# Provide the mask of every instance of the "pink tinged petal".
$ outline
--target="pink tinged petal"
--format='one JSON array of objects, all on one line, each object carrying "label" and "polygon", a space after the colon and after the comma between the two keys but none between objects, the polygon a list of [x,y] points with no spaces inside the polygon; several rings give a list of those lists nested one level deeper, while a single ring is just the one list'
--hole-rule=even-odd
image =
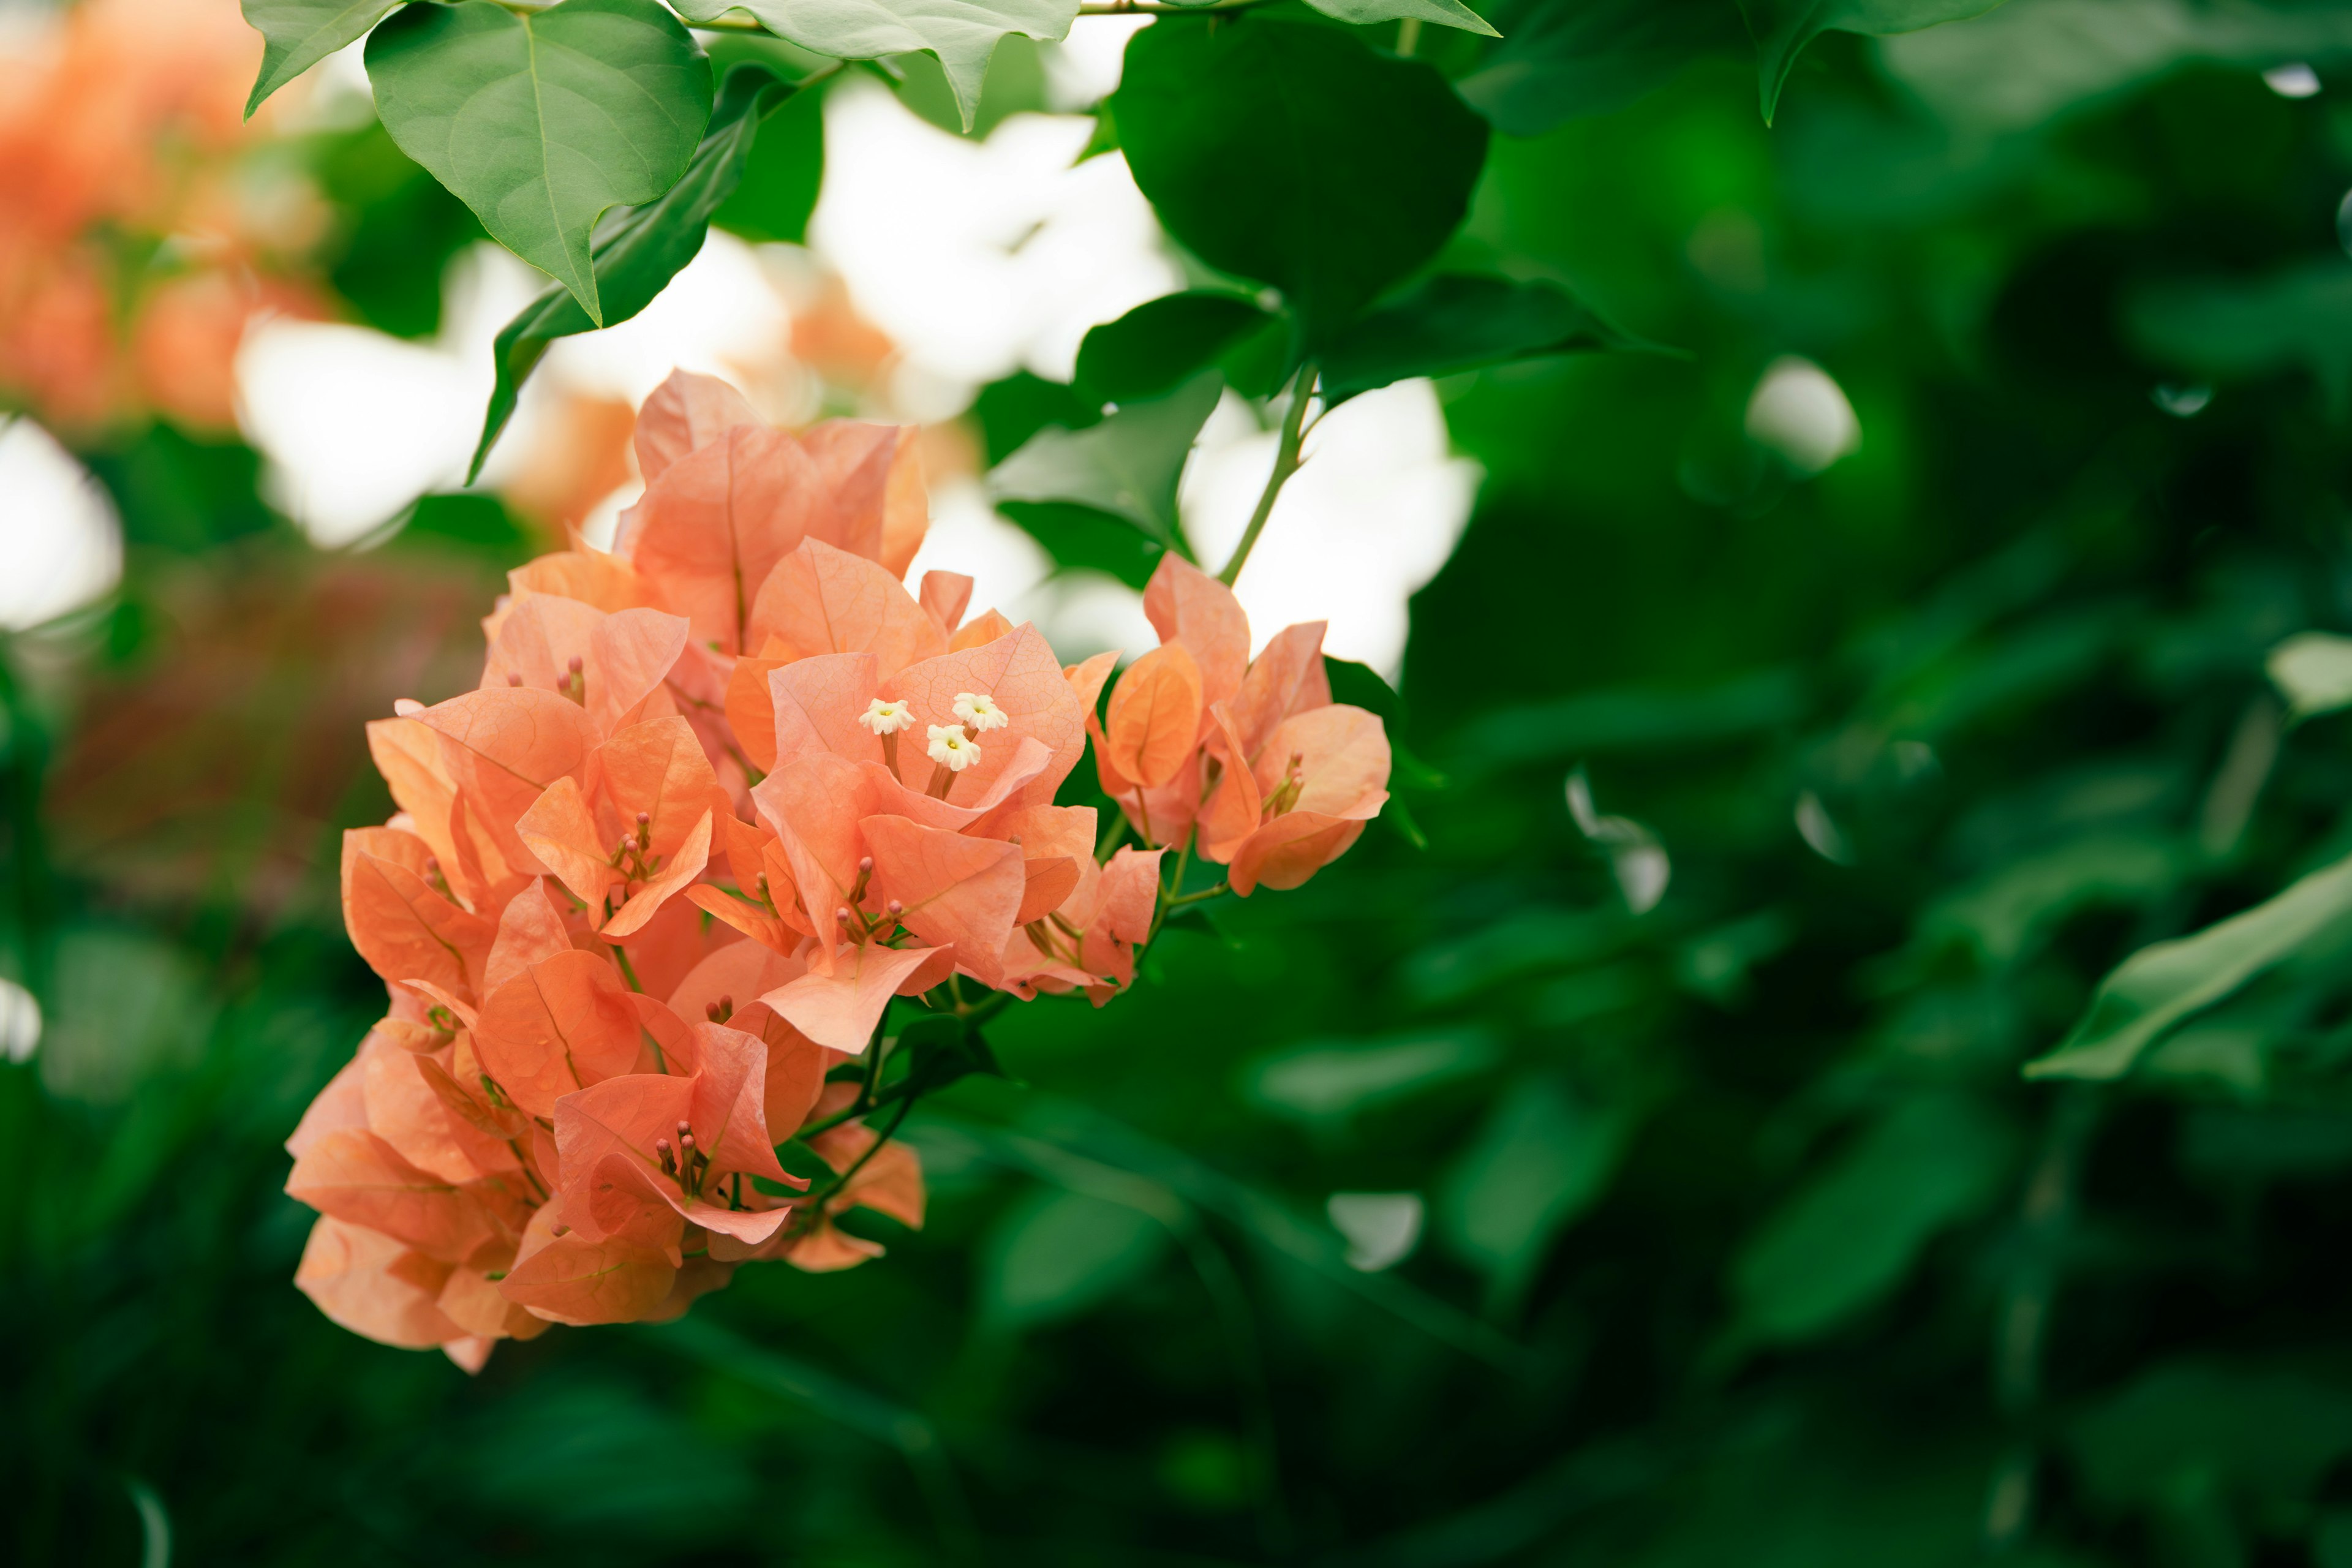
[{"label": "pink tinged petal", "polygon": [[761,586],[751,615],[749,638],[753,647],[772,636],[802,658],[837,653],[872,653],[886,677],[912,663],[945,654],[948,638],[894,575],[872,561],[812,538],[778,561]]},{"label": "pink tinged petal", "polygon": [[509,1099],[531,1116],[551,1116],[561,1096],[634,1069],[639,1060],[641,1027],[636,1007],[611,962],[576,949],[545,960],[493,993],[484,1006],[473,1040],[484,1068]]},{"label": "pink tinged petal", "polygon": [[[929,725],[959,723],[952,710],[956,697],[966,692],[988,695],[1007,717],[1008,724],[981,738],[982,760],[955,776],[948,799],[968,805],[984,796],[1000,773],[1013,763],[1022,739],[1034,739],[1047,748],[1051,761],[1019,792],[1022,804],[1047,804],[1085,751],[1085,714],[1044,637],[1025,625],[982,646],[911,665],[887,682],[885,694],[908,700],[915,721],[908,733],[925,735]],[[899,755],[900,781],[919,792],[930,785],[933,765],[921,746],[902,746]]]},{"label": "pink tinged petal", "polygon": [[434,1060],[404,1052],[376,1053],[371,1058],[362,1076],[368,1127],[416,1168],[457,1186],[498,1172],[516,1170],[521,1162],[501,1136],[487,1134],[453,1112],[429,1079],[428,1072],[447,1076]]},{"label": "pink tinged petal", "polygon": [[667,857],[676,852],[709,815],[718,781],[695,733],[684,719],[672,717],[630,726],[596,750],[593,769],[597,809],[596,826],[607,854],[621,835],[635,836],[637,815],[647,816],[652,853]]},{"label": "pink tinged petal", "polygon": [[1234,727],[1249,759],[1257,759],[1275,728],[1294,711],[1329,701],[1328,681],[1322,668],[1321,650],[1325,622],[1295,624],[1277,634],[1252,664],[1228,706]]},{"label": "pink tinged petal", "polygon": [[506,864],[492,847],[486,858],[470,836],[461,839],[455,820],[457,809],[457,787],[443,762],[441,742],[436,731],[412,718],[373,721],[366,727],[371,755],[397,805],[442,865],[453,888],[469,907],[479,908],[479,894],[508,875]]},{"label": "pink tinged petal", "polygon": [[984,646],[1013,632],[1017,628],[1001,612],[992,608],[962,624],[949,640],[949,652],[961,652]]},{"label": "pink tinged petal", "polygon": [[1024,925],[1063,908],[1100,874],[1093,857],[1098,835],[1097,815],[1094,807],[1031,806],[1009,814],[999,823],[1004,837],[1021,844],[1027,882],[1016,924]]},{"label": "pink tinged petal", "polygon": [[494,1233],[489,1214],[474,1196],[457,1184],[416,1167],[373,1132],[349,1131],[331,1134],[310,1146],[297,1161],[285,1186],[289,1194],[321,1212],[383,1233],[432,1258],[446,1262],[457,1262]]},{"label": "pink tinged petal", "polygon": [[1076,665],[1065,667],[1065,678],[1084,712],[1091,715],[1095,712],[1100,693],[1115,668],[1119,656],[1118,650],[1108,650],[1093,656]]},{"label": "pink tinged petal", "polygon": [[832,419],[806,431],[801,438],[832,495],[831,517],[811,530],[813,536],[879,563],[895,578],[903,578],[928,529],[929,509],[913,427]]},{"label": "pink tinged petal", "polygon": [[1164,555],[1144,591],[1144,611],[1165,645],[1182,645],[1199,668],[1204,706],[1226,700],[1241,687],[1248,659],[1250,633],[1246,616],[1231,588],[1172,552]]},{"label": "pink tinged petal", "polygon": [[780,955],[792,953],[804,939],[803,934],[767,914],[762,910],[708,883],[688,887],[684,896],[700,910]]},{"label": "pink tinged petal", "polygon": [[581,1202],[565,1205],[566,1217],[585,1219],[577,1227],[593,1241],[617,1238],[660,1249],[676,1260],[684,1225],[676,1191],[639,1161],[621,1152],[607,1152],[597,1159],[580,1191]]},{"label": "pink tinged petal", "polygon": [[698,1198],[683,1204],[678,1211],[688,1222],[754,1246],[770,1240],[792,1215],[789,1206],[765,1210],[730,1210]]},{"label": "pink tinged petal", "polygon": [[956,969],[956,951],[951,948],[933,948],[926,950],[926,960],[899,979],[895,994],[904,996],[919,996],[944,983]]},{"label": "pink tinged petal", "polygon": [[513,824],[557,778],[578,778],[594,744],[594,727],[582,707],[555,693],[525,687],[470,692],[421,711],[415,717],[442,737],[444,765],[509,867],[525,872],[541,869],[514,831]]},{"label": "pink tinged petal", "polygon": [[625,879],[610,861],[611,845],[599,846],[600,828],[579,785],[571,778],[562,778],[541,794],[516,822],[517,831],[523,844],[574,896],[588,906],[593,918],[601,913],[608,889]]},{"label": "pink tinged petal", "polygon": [[669,1292],[678,1268],[660,1249],[617,1238],[593,1242],[574,1228],[555,1237],[558,1205],[550,1204],[534,1215],[514,1265],[499,1286],[501,1295],[546,1321],[580,1325],[637,1321],[658,1307]]},{"label": "pink tinged petal", "polygon": [[664,607],[690,619],[692,640],[730,655],[743,651],[753,597],[777,562],[802,542],[824,500],[815,466],[791,434],[757,426],[737,425],[717,438],[672,462],[649,482],[643,499],[625,515],[615,545],[654,585]]},{"label": "pink tinged petal", "polygon": [[1212,750],[1221,749],[1226,759],[1216,784],[1198,819],[1197,849],[1203,858],[1218,864],[1229,863],[1241,843],[1258,828],[1264,801],[1252,769],[1246,764],[1246,752],[1233,723],[1228,705],[1220,703],[1212,710],[1213,734]]},{"label": "pink tinged petal", "polygon": [[321,1215],[313,1226],[293,1281],[329,1319],[343,1328],[381,1343],[401,1348],[425,1349],[459,1337],[463,1331],[438,1309],[436,1291],[424,1288],[415,1268],[394,1271],[404,1259],[415,1256],[397,1239],[331,1215]]},{"label": "pink tinged petal", "polygon": [[1203,686],[1201,671],[1182,643],[1170,643],[1140,658],[1123,674],[1111,698],[1103,723],[1112,764],[1122,775],[1150,789],[1162,787],[1178,773],[1193,750],[1201,727]]},{"label": "pink tinged petal", "polygon": [[965,574],[940,570],[926,572],[920,585],[919,602],[945,637],[952,637],[968,607],[973,586],[973,579]]},{"label": "pink tinged petal", "polygon": [[397,984],[416,979],[432,982],[458,996],[472,997],[495,933],[490,923],[444,899],[410,868],[365,852],[359,846],[367,841],[345,836],[342,901],[347,928],[356,949],[380,976]]},{"label": "pink tinged petal", "polygon": [[554,1110],[554,1139],[563,1176],[563,1221],[596,1238],[596,1170],[606,1156],[620,1156],[644,1172],[653,1190],[667,1204],[677,1188],[676,1180],[660,1170],[656,1140],[668,1140],[676,1150],[677,1122],[688,1120],[693,1096],[693,1079],[671,1075],[634,1073],[609,1079],[560,1099]]},{"label": "pink tinged petal", "polygon": [[905,906],[898,918],[929,945],[954,949],[956,963],[987,984],[1001,973],[1002,951],[1023,901],[1027,880],[1019,847],[1003,841],[971,837],[894,816],[874,816],[861,824],[875,861],[875,882],[880,900]]},{"label": "pink tinged petal", "polygon": [[685,840],[669,856],[658,875],[640,885],[602,929],[601,934],[612,940],[639,931],[670,899],[700,877],[708,865],[713,816],[707,808]]},{"label": "pink tinged petal", "polygon": [[308,1149],[332,1132],[366,1129],[364,1085],[365,1064],[374,1054],[397,1048],[373,1031],[362,1041],[359,1050],[318,1093],[284,1144],[288,1153],[299,1159]]},{"label": "pink tinged petal", "polygon": [[811,973],[758,998],[817,1045],[856,1055],[863,1054],[887,1003],[901,983],[934,955],[926,948],[889,949],[872,943],[850,947],[840,955],[830,974]]},{"label": "pink tinged petal", "polygon": [[655,715],[647,710],[686,647],[691,626],[686,618],[650,609],[631,609],[611,616],[592,631],[584,669],[588,711],[599,733],[609,736]]},{"label": "pink tinged petal", "polygon": [[572,949],[572,944],[562,914],[541,880],[535,879],[508,902],[499,918],[497,935],[489,952],[484,976],[484,992],[493,992],[536,963]]},{"label": "pink tinged petal", "polygon": [[[572,549],[541,556],[507,573],[511,595],[507,613],[532,596],[543,595],[576,600],[609,613],[655,604],[652,587],[635,573],[627,562],[608,552],[584,548],[575,537]],[[496,615],[485,623],[486,637],[494,642],[501,626]]]},{"label": "pink tinged petal", "polygon": [[1374,815],[1384,798],[1391,764],[1391,748],[1380,718],[1363,710],[1345,705],[1326,705],[1287,718],[1273,733],[1256,757],[1254,773],[1262,794],[1270,797],[1278,788],[1294,754],[1299,756],[1302,788],[1297,799],[1297,809],[1344,816]]},{"label": "pink tinged petal", "polygon": [[859,722],[877,691],[881,662],[872,651],[813,656],[773,669],[767,678],[776,759],[787,761],[821,750],[858,762],[879,761],[881,740]]},{"label": "pink tinged petal", "polygon": [[714,1173],[740,1172],[797,1186],[806,1184],[787,1175],[776,1161],[763,1108],[769,1051],[759,1037],[719,1024],[701,1022],[689,1026],[700,1047],[700,1066],[694,1078],[690,1119],[699,1146],[712,1159]]},{"label": "pink tinged petal", "polygon": [[726,720],[736,744],[749,763],[761,773],[772,771],[778,763],[772,693],[767,680],[772,672],[793,661],[793,652],[780,638],[767,638],[758,656],[747,654],[737,658],[727,683],[724,703]]},{"label": "pink tinged petal", "polygon": [[708,445],[738,425],[758,426],[763,423],[750,403],[732,385],[717,377],[676,370],[642,404],[636,418],[635,443],[641,477],[649,485],[676,461]]},{"label": "pink tinged petal", "polygon": [[896,815],[933,826],[989,837],[1003,837],[1003,824],[1013,813],[1028,808],[1029,786],[1053,764],[1053,752],[1034,738],[1023,738],[1016,746],[1012,763],[1000,772],[980,796],[960,805],[908,789],[877,763],[866,764],[866,773],[874,788],[872,815]]},{"label": "pink tinged petal", "polygon": [[1234,851],[1228,879],[1237,895],[1247,897],[1261,885],[1282,890],[1297,888],[1353,845],[1366,824],[1360,818],[1339,818],[1322,813],[1294,811],[1278,817],[1255,832]]},{"label": "pink tinged petal", "polygon": [[607,619],[606,612],[575,599],[534,594],[512,604],[488,649],[480,689],[501,689],[517,686],[560,692],[572,659],[587,660],[595,629]]}]

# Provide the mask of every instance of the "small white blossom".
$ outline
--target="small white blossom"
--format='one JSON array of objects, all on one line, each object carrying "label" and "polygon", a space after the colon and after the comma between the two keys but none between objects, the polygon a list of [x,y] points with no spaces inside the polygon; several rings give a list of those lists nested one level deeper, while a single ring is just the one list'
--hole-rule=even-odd
[{"label": "small white blossom", "polygon": [[1004,727],[1009,723],[1009,718],[994,702],[992,697],[984,693],[963,692],[958,694],[953,702],[952,712],[974,732],[984,732]]},{"label": "small white blossom", "polygon": [[878,698],[870,701],[867,710],[857,718],[858,723],[878,736],[897,733],[911,725],[913,718],[906,701],[887,701]]},{"label": "small white blossom", "polygon": [[958,773],[981,761],[982,750],[966,736],[961,727],[950,725],[933,725],[929,728],[928,755],[936,763]]}]

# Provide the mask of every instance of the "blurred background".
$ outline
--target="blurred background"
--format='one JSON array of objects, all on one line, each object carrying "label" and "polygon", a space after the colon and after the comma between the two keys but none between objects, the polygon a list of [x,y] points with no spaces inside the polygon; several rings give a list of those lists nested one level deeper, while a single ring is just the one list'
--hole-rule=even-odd
[{"label": "blurred background", "polygon": [[[1087,328],[1191,279],[1114,153],[1080,160],[1136,18],[1082,18],[1064,47],[1006,41],[970,137],[927,58],[841,78],[780,113],[700,258],[636,321],[556,347],[481,486],[458,489],[489,384],[488,338],[536,287],[376,126],[357,62],[339,56],[242,125],[257,45],[230,0],[0,5],[0,1541],[13,1562],[339,1563],[1722,1564],[2352,1565],[2352,931],[2338,931],[2167,1039],[2116,1085],[2025,1082],[2124,955],[2245,907],[2352,847],[2352,736],[2342,715],[2292,723],[2263,662],[2291,634],[2352,628],[2351,8],[2245,0],[2025,0],[1926,33],[1816,42],[1765,127],[1745,38],[1689,65],[1601,0],[1513,0],[1500,45],[1433,29],[1423,46],[1503,130],[1452,260],[1569,282],[1634,332],[1685,353],[1538,361],[1360,398],[1326,425],[1240,586],[1259,636],[1307,616],[1399,683],[1400,808],[1309,886],[1172,923],[1118,1006],[1024,1005],[992,1036],[1017,1084],[967,1079],[909,1123],[934,1185],[930,1225],[847,1275],[752,1269],[675,1326],[564,1331],[502,1348],[479,1376],[335,1329],[290,1286],[310,1214],[282,1194],[285,1133],[383,1006],[336,910],[337,834],[389,814],[361,723],[473,685],[499,574],[576,530],[603,539],[632,496],[631,407],[674,363],[729,375],[779,421],[843,413],[921,423],[937,521],[924,556],[1076,656],[1145,645],[1137,565],[997,515],[982,476],[1039,425]],[[1272,459],[1273,434],[1229,397],[1184,474],[1185,532],[1221,559]],[[1582,27],[1638,63],[1534,101],[1496,84],[1510,38]]]}]

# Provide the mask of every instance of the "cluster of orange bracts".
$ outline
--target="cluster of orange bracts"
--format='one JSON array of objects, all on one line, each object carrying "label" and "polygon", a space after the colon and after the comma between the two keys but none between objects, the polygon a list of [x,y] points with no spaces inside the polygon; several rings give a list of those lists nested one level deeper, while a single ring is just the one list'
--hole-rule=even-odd
[{"label": "cluster of orange bracts", "polygon": [[[635,439],[647,488],[608,554],[581,547],[521,566],[492,616],[480,689],[369,725],[371,749],[400,809],[387,826],[348,833],[341,863],[343,911],[355,947],[387,984],[391,1008],[295,1130],[289,1193],[320,1211],[296,1281],[331,1319],[366,1336],[478,1366],[498,1339],[576,1324],[668,1318],[751,1258],[840,1269],[881,1251],[834,1223],[852,1205],[919,1226],[925,1195],[914,1152],[844,1116],[859,1089],[827,1074],[872,1048],[888,1001],[964,981],[1020,997],[1084,990],[1098,1005],[1127,985],[1163,898],[1161,857],[1186,840],[1241,893],[1296,886],[1348,847],[1384,801],[1389,746],[1376,717],[1330,701],[1317,625],[1289,627],[1250,661],[1248,624],[1228,588],[1171,555],[1145,595],[1163,646],[1133,663],[1097,718],[1113,654],[1064,668],[1035,627],[964,613],[970,579],[932,571],[915,595],[901,584],[927,525],[926,500],[904,431],[838,421],[796,435],[767,426],[725,383],[678,374],[646,401]],[[1100,779],[1144,844],[1098,860],[1096,809],[1054,804],[1092,736]],[[835,1173],[813,1185],[780,1166],[775,1145],[797,1135]]]}]

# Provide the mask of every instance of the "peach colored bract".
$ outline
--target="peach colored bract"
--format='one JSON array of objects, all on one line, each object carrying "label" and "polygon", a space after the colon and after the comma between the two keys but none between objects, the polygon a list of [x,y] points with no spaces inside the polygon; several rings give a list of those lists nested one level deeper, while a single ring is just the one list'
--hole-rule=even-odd
[{"label": "peach colored bract", "polygon": [[[832,1271],[883,1250],[837,1222],[859,1205],[919,1227],[925,1194],[916,1152],[849,1113],[891,999],[1076,992],[1100,1005],[1127,986],[1176,886],[1161,864],[1171,849],[1226,866],[1231,892],[1294,887],[1347,848],[1386,798],[1388,744],[1376,717],[1329,701],[1317,626],[1289,627],[1251,660],[1247,622],[1229,589],[1171,555],[1145,595],[1163,645],[1135,661],[1097,713],[1114,654],[1064,668],[1039,631],[989,611],[966,619],[971,580],[934,571],[911,593],[900,578],[921,542],[928,510],[908,431],[838,421],[798,434],[771,428],[723,382],[679,373],[646,401],[635,437],[647,489],[606,553],[581,546],[519,567],[491,616],[480,689],[370,724],[369,746],[400,810],[386,825],[345,836],[341,887],[352,942],[388,986],[389,1010],[295,1129],[288,1191],[320,1212],[296,1281],[338,1323],[394,1346],[440,1348],[470,1371],[504,1338],[532,1338],[549,1326],[666,1319],[755,1259]],[[1093,735],[1098,779],[1142,842],[1102,858],[1096,808],[1055,803]],[[831,1178],[788,1174],[777,1147],[796,1136]]]}]

